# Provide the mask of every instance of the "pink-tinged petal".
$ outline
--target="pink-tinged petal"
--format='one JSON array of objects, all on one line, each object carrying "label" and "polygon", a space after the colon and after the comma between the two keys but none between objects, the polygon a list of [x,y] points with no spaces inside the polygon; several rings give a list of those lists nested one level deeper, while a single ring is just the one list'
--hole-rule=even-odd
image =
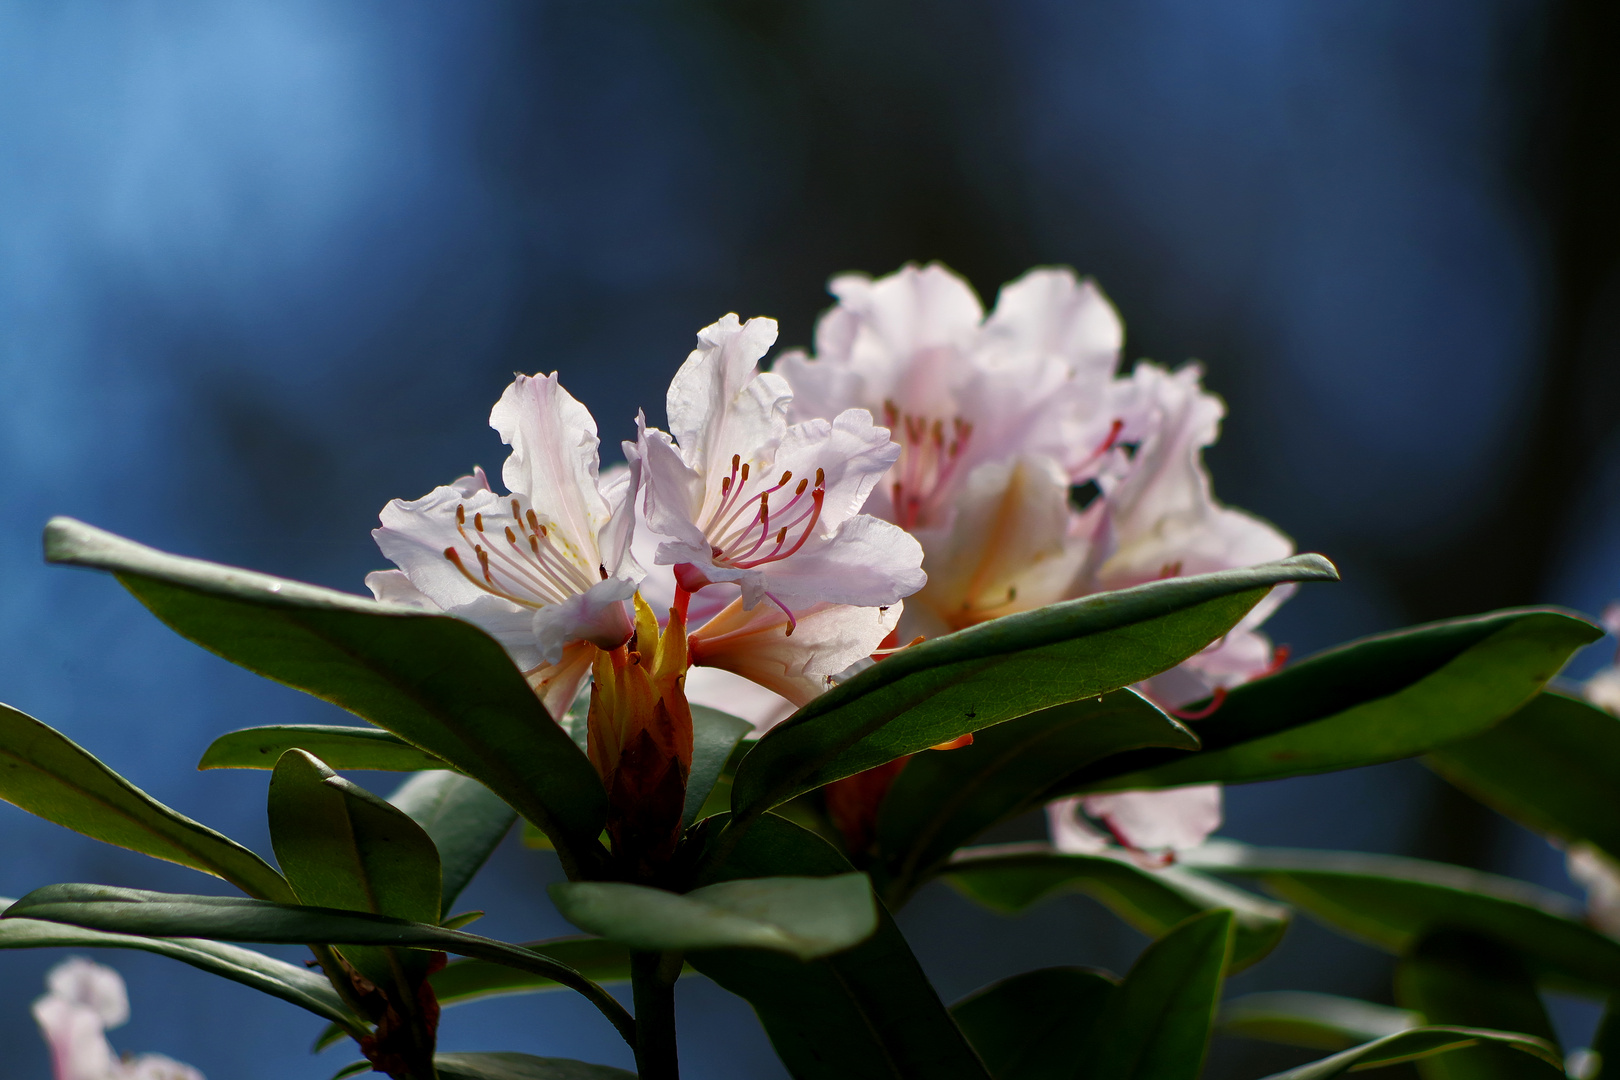
[{"label": "pink-tinged petal", "polygon": [[691,466],[706,474],[711,457],[727,457],[769,439],[775,416],[783,428],[789,393],[781,380],[749,388],[756,377],[756,365],[777,339],[777,323],[769,318],[752,318],[745,324],[733,313],[699,332],[698,343],[670,384],[665,405],[671,433]]},{"label": "pink-tinged petal", "polygon": [[1017,280],[1002,287],[996,307],[984,323],[984,347],[1003,364],[1021,364],[1037,358],[1061,361],[1073,377],[1093,392],[1100,391],[1117,366],[1125,332],[1117,312],[1092,279],[1079,280],[1069,268],[1034,269]]},{"label": "pink-tinged petal", "polygon": [[[451,547],[470,549],[461,533],[474,534],[472,523],[479,514],[503,519],[511,515],[508,501],[486,489],[465,493],[454,486],[440,486],[416,501],[394,499],[385,506],[380,515],[381,527],[371,533],[383,555],[400,568],[423,595],[445,610],[460,614],[460,608],[480,601],[498,599],[467,577],[444,553]],[[461,507],[467,525],[458,527],[457,510]]]},{"label": "pink-tinged petal", "polygon": [[576,642],[586,642],[608,651],[623,644],[633,635],[633,624],[626,605],[636,591],[636,584],[619,578],[609,578],[600,581],[585,592],[535,610],[532,616],[532,635],[542,663],[552,665],[560,663],[565,647]]},{"label": "pink-tinged petal", "polygon": [[129,1020],[130,1009],[124,980],[115,969],[73,956],[53,967],[47,975],[47,988],[50,995],[92,1010],[105,1028],[116,1028]]},{"label": "pink-tinged petal", "polygon": [[743,588],[743,601],[750,609],[768,595],[791,608],[823,603],[876,607],[894,605],[924,586],[928,578],[921,568],[923,549],[914,537],[890,523],[861,514],[844,521],[829,538],[809,542],[793,556],[732,575],[722,568],[715,580],[735,580]]},{"label": "pink-tinged petal", "polygon": [[1073,797],[1054,801],[1046,806],[1046,811],[1049,838],[1054,848],[1062,854],[1097,854],[1105,851],[1111,846],[1108,836],[1085,820],[1080,813],[1080,797]]},{"label": "pink-tinged petal", "polygon": [[739,675],[715,667],[694,667],[689,670],[685,685],[685,693],[690,705],[710,707],[748,721],[759,732],[764,732],[791,715],[798,708],[794,703],[774,692]]},{"label": "pink-tinged petal", "polygon": [[646,571],[632,553],[642,466],[638,453],[628,464],[610,467],[601,474],[600,482],[602,495],[610,509],[610,520],[598,536],[598,547],[604,564],[614,575],[633,580],[642,577]]},{"label": "pink-tinged petal", "polygon": [[[901,448],[891,440],[889,431],[874,424],[871,414],[862,408],[843,411],[830,421],[822,419],[803,422],[789,428],[779,447],[772,468],[773,474],[791,473],[796,480],[807,480],[813,485],[818,475],[823,477],[825,494],[818,525],[825,533],[859,512],[871,491],[896,460]],[[773,500],[777,508],[789,501],[786,497]],[[793,494],[791,485],[782,495]],[[785,515],[778,509],[778,520]]]},{"label": "pink-tinged petal", "polygon": [[591,666],[599,651],[596,646],[587,642],[574,642],[565,647],[559,660],[554,664],[540,663],[524,672],[530,684],[553,719],[562,717],[573,703],[591,672]]},{"label": "pink-tinged petal", "polygon": [[574,544],[588,543],[591,549],[580,552],[580,561],[594,568],[601,560],[594,541],[611,518],[609,506],[598,490],[599,441],[595,422],[588,410],[559,385],[556,373],[541,377],[517,376],[491,411],[490,424],[513,449],[501,471],[508,490],[524,497],[543,523],[552,523]]},{"label": "pink-tinged petal", "polygon": [[810,419],[829,419],[852,407],[881,408],[886,395],[884,390],[869,388],[867,376],[847,365],[822,359],[811,359],[802,349],[781,354],[773,365],[773,371],[785,379],[791,387],[793,398],[790,408],[790,419],[801,422]]},{"label": "pink-tinged petal", "polygon": [[1069,507],[1067,478],[1054,461],[1042,458],[1022,458],[979,466],[968,478],[955,503],[949,529],[921,533],[927,553],[928,582],[911,603],[933,609],[943,623],[953,629],[1063,599],[1093,549],[1095,529],[1076,529],[1077,517]]},{"label": "pink-tinged petal", "polygon": [[1620,937],[1620,865],[1599,850],[1586,843],[1576,843],[1566,852],[1566,867],[1569,877],[1587,892],[1587,919],[1597,929],[1611,936]]},{"label": "pink-tinged petal", "polygon": [[793,621],[775,604],[763,604],[749,610],[737,600],[688,638],[693,665],[715,667],[745,678],[800,706],[826,690],[831,678],[875,651],[899,621],[901,604],[885,608],[819,604],[795,611]]},{"label": "pink-tinged petal", "polygon": [[117,1075],[117,1080],[206,1080],[201,1072],[190,1066],[158,1054],[143,1054],[135,1057],[123,1065],[123,1071]]},{"label": "pink-tinged petal", "polygon": [[1203,843],[1222,823],[1222,789],[1217,783],[1154,791],[1136,791],[1087,796],[1082,799],[1082,807],[1088,816],[1102,822],[1123,846],[1146,852],[1171,852],[1190,849]]},{"label": "pink-tinged petal", "polygon": [[32,1013],[50,1049],[54,1080],[107,1080],[115,1075],[117,1060],[105,1036],[102,1021],[92,1008],[52,995],[36,999],[32,1007]]},{"label": "pink-tinged petal", "polygon": [[[667,565],[708,557],[710,546],[699,524],[705,501],[705,477],[687,464],[667,433],[654,429],[642,429],[636,447],[642,470],[642,491],[641,508],[647,529],[666,541],[655,561]],[[669,547],[672,553],[668,559],[663,556],[664,547]]]},{"label": "pink-tinged petal", "polygon": [[1601,670],[1583,684],[1582,688],[1583,696],[1592,704],[1616,716],[1620,716],[1620,668],[1612,666]]},{"label": "pink-tinged petal", "polygon": [[364,582],[377,601],[438,613],[443,609],[418,589],[402,571],[396,570],[368,572]]}]

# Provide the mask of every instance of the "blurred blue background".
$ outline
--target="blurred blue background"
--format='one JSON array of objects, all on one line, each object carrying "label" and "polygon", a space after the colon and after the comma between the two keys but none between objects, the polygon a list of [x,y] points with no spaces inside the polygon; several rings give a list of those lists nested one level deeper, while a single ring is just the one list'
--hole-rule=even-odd
[{"label": "blurred blue background", "polygon": [[[188,3],[0,4],[0,698],[57,726],[160,798],[265,852],[264,775],[191,771],[212,736],[253,723],[339,720],[335,710],[237,670],[169,633],[106,577],[41,564],[38,531],[49,514],[67,513],[160,547],[354,590],[380,561],[368,535],[380,506],[504,457],[485,417],[513,371],[559,371],[615,444],[641,404],[658,418],[665,384],[701,327],[727,311],[780,317],[785,344],[806,344],[830,273],[942,258],[987,294],[1034,263],[1065,263],[1097,276],[1127,319],[1129,358],[1201,359],[1232,412],[1213,462],[1219,492],[1340,562],[1344,584],[1305,590],[1271,624],[1298,655],[1358,634],[1512,603],[1553,602],[1593,611],[1620,593],[1620,328],[1613,16],[1594,3],[1493,0],[1358,3],[975,0],[420,3],[294,0]],[[1571,887],[1551,850],[1406,764],[1232,791],[1227,834],[1244,840],[1426,854]],[[217,1080],[329,1076],[348,1057],[305,1052],[319,1024],[295,1009],[158,958],[119,953],[135,1007],[115,1046],[171,1053]],[[1015,970],[1061,962],[1125,968],[1142,940],[1085,899],[1057,899],[1014,921],[983,914],[936,888],[901,919],[947,1000]],[[0,804],[0,895],[55,880],[225,892],[213,879],[94,844]],[[629,1065],[628,1054],[593,1010],[561,994],[469,1005],[446,1012],[445,1049],[511,1049]],[[696,978],[682,983],[683,1057],[691,1077],[783,1077],[746,1005]],[[1301,924],[1280,951],[1232,988],[1298,987],[1387,999],[1389,959]],[[509,842],[465,901],[491,910],[486,932],[522,939],[567,932],[542,898],[555,862]],[[7,1078],[50,1075],[27,1009],[56,953],[0,953],[0,1036]],[[1211,1076],[1257,1076],[1302,1056],[1243,1042],[1218,1044]],[[1590,1009],[1560,1010],[1577,1043]]]}]

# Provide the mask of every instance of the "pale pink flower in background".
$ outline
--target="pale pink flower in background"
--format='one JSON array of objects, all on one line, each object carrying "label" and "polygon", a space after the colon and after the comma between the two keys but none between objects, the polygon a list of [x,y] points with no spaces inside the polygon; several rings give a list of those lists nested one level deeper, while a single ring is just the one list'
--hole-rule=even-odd
[{"label": "pale pink flower in background", "polygon": [[161,1055],[151,1054],[122,1058],[115,1054],[104,1033],[127,1022],[129,1007],[124,981],[114,969],[75,956],[53,967],[47,976],[47,994],[35,1000],[31,1010],[51,1050],[54,1080],[203,1080],[201,1072]]},{"label": "pale pink flower in background", "polygon": [[[970,286],[945,268],[908,266],[882,279],[841,275],[829,287],[839,301],[817,324],[815,357],[790,353],[775,366],[792,387],[795,418],[824,417],[853,406],[872,409],[892,430],[903,451],[866,506],[868,511],[907,527],[923,545],[928,584],[908,600],[897,638],[931,637],[1055,602],[1163,578],[1241,567],[1283,558],[1294,552],[1291,541],[1266,522],[1217,502],[1201,454],[1216,440],[1224,405],[1201,387],[1201,369],[1191,364],[1173,372],[1147,362],[1117,378],[1123,338],[1121,320],[1094,284],[1062,269],[1038,269],[1004,287],[988,318]],[[1167,709],[1185,707],[1274,669],[1277,656],[1258,628],[1291,591],[1278,588],[1218,643],[1138,688]],[[1118,793],[1087,809],[1126,845],[1168,851],[1195,843],[1220,822],[1218,787],[1191,793]],[[1069,807],[1052,818],[1088,828]],[[1169,840],[1153,832],[1160,817]]]},{"label": "pale pink flower in background", "polygon": [[1587,892],[1587,920],[1597,929],[1611,936],[1620,937],[1620,864],[1590,844],[1577,843],[1566,851],[1566,869],[1569,877]]},{"label": "pale pink flower in background", "polygon": [[689,594],[715,584],[737,584],[746,611],[768,599],[786,618],[791,632],[798,611],[821,603],[875,608],[892,604],[923,586],[922,552],[916,541],[894,525],[859,512],[873,486],[897,458],[900,449],[864,408],[848,408],[829,418],[789,424],[792,390],[779,375],[758,372],[756,366],[776,338],[776,323],[760,317],[745,323],[732,314],[699,332],[698,344],[671,382],[667,398],[670,433],[642,425],[637,442],[625,446],[633,468],[641,471],[644,525],[662,538],[654,562],[674,567],[677,584]]},{"label": "pale pink flower in background", "polygon": [[[1597,672],[1582,685],[1583,696],[1591,703],[1616,716],[1620,716],[1620,653],[1617,653],[1615,662]],[[1620,636],[1620,601],[1607,605],[1600,618],[1600,622],[1610,635]]]},{"label": "pale pink flower in background", "polygon": [[1108,850],[1116,844],[1137,855],[1144,865],[1165,865],[1173,861],[1176,853],[1200,846],[1222,823],[1222,789],[1217,783],[1153,791],[1133,791],[1067,798],[1047,804],[1049,838],[1057,851],[1075,854],[1097,854]]},{"label": "pale pink flower in background", "polygon": [[627,604],[643,572],[630,554],[636,476],[631,469],[600,479],[597,427],[589,412],[560,386],[555,373],[549,376],[518,376],[491,412],[490,423],[512,449],[501,474],[510,495],[495,493],[481,469],[414,501],[393,500],[384,508],[374,537],[382,551],[400,570],[372,572],[365,580],[378,600],[447,612],[478,625],[502,644],[555,717],[565,712],[588,674],[596,649],[612,649],[630,639],[633,627]]}]

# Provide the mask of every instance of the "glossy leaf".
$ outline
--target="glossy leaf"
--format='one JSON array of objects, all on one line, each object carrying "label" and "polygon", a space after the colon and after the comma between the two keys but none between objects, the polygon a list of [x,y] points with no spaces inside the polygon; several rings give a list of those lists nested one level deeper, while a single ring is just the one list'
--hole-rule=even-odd
[{"label": "glossy leaf", "polygon": [[250,670],[332,702],[393,733],[484,784],[559,843],[559,856],[570,875],[606,857],[596,840],[606,820],[606,794],[586,757],[551,718],[498,643],[468,622],[238,569],[162,553],[70,519],[54,518],[46,527],[47,559],[112,571],[141,602],[183,636]]},{"label": "glossy leaf", "polygon": [[738,745],[754,731],[753,725],[745,720],[709,707],[693,705],[691,709],[693,720],[693,755],[687,783],[681,826],[686,827],[695,822]]},{"label": "glossy leaf", "polygon": [[951,1014],[995,1080],[1080,1080],[1090,1074],[1084,1067],[1100,1037],[1099,1022],[1119,984],[1104,973],[1082,968],[1047,968],[1020,974],[988,986],[951,1007]]},{"label": "glossy leaf", "polygon": [[1423,1016],[1410,1010],[1332,995],[1309,992],[1279,991],[1255,993],[1228,1000],[1219,1013],[1218,1026],[1224,1033],[1263,1041],[1324,1050],[1342,1050],[1423,1025]]},{"label": "glossy leaf", "polygon": [[1291,581],[1337,579],[1331,564],[1318,555],[1302,555],[1252,568],[1166,580],[1056,604],[994,620],[905,649],[828,691],[762,737],[737,769],[732,803],[738,822],[831,781],[1029,713],[1116,690],[1168,669],[1224,634],[1275,585]]},{"label": "glossy leaf", "polygon": [[876,905],[865,874],[848,873],[829,877],[782,876],[721,882],[682,895],[637,885],[609,882],[560,883],[550,887],[550,894],[560,913],[580,929],[643,951],[714,949],[728,947],[767,949],[810,960],[848,948],[871,936],[877,925]]},{"label": "glossy leaf", "polygon": [[198,769],[272,769],[286,750],[296,748],[307,751],[336,769],[387,771],[413,771],[445,768],[442,761],[386,731],[373,727],[298,724],[247,728],[223,734],[208,747],[198,765]]},{"label": "glossy leaf", "polygon": [[1292,916],[1288,908],[1196,871],[1177,865],[1146,870],[1124,854],[1059,854],[1043,843],[986,846],[966,849],[945,870],[946,879],[968,897],[995,910],[1014,914],[1049,896],[1068,890],[1083,892],[1108,906],[1114,913],[1145,934],[1157,938],[1196,915],[1221,908],[1234,914],[1234,944],[1229,971],[1243,970],[1268,954],[1280,941]]},{"label": "glossy leaf", "polygon": [[[1558,1050],[1557,1039],[1530,972],[1514,951],[1489,938],[1477,934],[1444,929],[1423,936],[1401,960],[1395,975],[1396,1000],[1403,1006],[1421,1013],[1430,1024],[1512,1031],[1539,1038]],[[1433,1080],[1560,1080],[1564,1069],[1501,1046],[1483,1045],[1459,1051],[1425,1065],[1423,1073]]]},{"label": "glossy leaf", "polygon": [[[438,854],[431,839],[407,814],[336,774],[307,752],[294,748],[284,753],[272,775],[268,800],[271,837],[278,861],[302,904],[390,916],[417,922],[438,923],[441,880]],[[344,946],[343,955],[372,982],[384,986],[393,985],[401,959],[386,950]],[[415,955],[403,958],[405,975],[424,977],[428,958]]]},{"label": "glossy leaf", "polygon": [[1088,1075],[1109,1080],[1196,1080],[1202,1069],[1232,943],[1232,917],[1229,911],[1219,910],[1197,915],[1146,948],[1104,1010],[1098,1029],[1104,1037],[1098,1044]]},{"label": "glossy leaf", "polygon": [[188,867],[222,878],[252,896],[287,901],[294,897],[283,878],[258,855],[227,837],[179,813],[152,798],[54,729],[8,706],[0,705],[0,798],[24,810],[94,839]]},{"label": "glossy leaf", "polygon": [[438,851],[442,866],[441,912],[448,912],[455,900],[506,835],[517,818],[516,812],[476,780],[447,770],[433,770],[420,773],[403,783],[387,800],[421,826]]},{"label": "glossy leaf", "polygon": [[1029,714],[977,733],[973,744],[946,752],[919,754],[909,760],[884,797],[877,821],[878,850],[886,872],[885,897],[892,907],[901,905],[956,849],[986,829],[1042,804],[1053,786],[1090,763],[1118,752],[1150,746],[1196,749],[1199,740],[1188,729],[1130,689]]},{"label": "glossy leaf", "polygon": [[1579,699],[1546,691],[1501,724],[1480,735],[1444,747],[1430,754],[1424,761],[1460,788],[1527,827],[1565,842],[1587,841],[1620,858],[1620,719]]},{"label": "glossy leaf", "polygon": [[1552,1064],[1558,1063],[1556,1052],[1541,1040],[1515,1033],[1452,1027],[1426,1026],[1385,1037],[1303,1066],[1273,1075],[1265,1080],[1329,1080],[1347,1073],[1418,1060],[1487,1042],[1512,1048]]},{"label": "glossy leaf", "polygon": [[1186,866],[1258,877],[1269,890],[1326,923],[1398,955],[1407,952],[1425,932],[1442,927],[1471,931],[1493,938],[1520,954],[1538,981],[1577,992],[1605,994],[1620,987],[1620,942],[1583,925],[1581,908],[1567,897],[1523,882],[1445,864],[1393,856],[1252,847],[1222,841],[1182,854]]},{"label": "glossy leaf", "polygon": [[[781,953],[735,949],[692,952],[687,958],[694,968],[752,1005],[786,1068],[798,1080],[847,1080],[851,1077],[944,1080],[989,1080],[988,1074],[953,1021],[888,913],[880,907],[876,934],[856,947],[809,963]],[[839,875],[851,871],[848,862],[825,840],[773,814],[760,819],[711,873],[723,880],[781,874]]]},{"label": "glossy leaf", "polygon": [[635,1080],[635,1074],[626,1070],[567,1059],[538,1057],[520,1053],[461,1053],[436,1055],[433,1063],[441,1080]]},{"label": "glossy leaf", "polygon": [[1071,790],[1128,790],[1214,782],[1243,783],[1330,771],[1411,757],[1484,731],[1513,713],[1538,692],[1575,651],[1601,636],[1602,630],[1583,619],[1552,610],[1516,610],[1422,627],[1367,639],[1318,654],[1276,675],[1233,689],[1213,715],[1195,725],[1205,749],[1195,754],[1173,751],[1143,751],[1104,763],[1076,777]]},{"label": "glossy leaf", "polygon": [[562,963],[515,945],[433,925],[359,912],[239,898],[170,894],[86,884],[60,884],[40,888],[16,901],[0,919],[29,918],[112,932],[163,937],[192,937],[247,942],[385,946],[438,950],[486,960],[552,978],[589,998],[633,1045],[634,1027],[625,1010],[600,987]]},{"label": "glossy leaf", "polygon": [[[339,1031],[363,1032],[365,1024],[346,1007],[325,978],[303,966],[292,964],[237,946],[204,940],[143,937],[99,931],[24,918],[0,919],[0,949],[43,948],[129,948],[169,957],[299,1006],[339,1025]],[[14,902],[0,897],[0,911]]]}]

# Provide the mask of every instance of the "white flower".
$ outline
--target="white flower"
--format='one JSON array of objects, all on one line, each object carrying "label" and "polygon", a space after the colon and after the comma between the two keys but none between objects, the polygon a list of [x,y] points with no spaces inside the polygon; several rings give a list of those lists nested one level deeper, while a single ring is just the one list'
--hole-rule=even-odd
[{"label": "white flower", "polygon": [[626,452],[641,471],[646,525],[665,540],[657,549],[656,563],[674,566],[678,583],[688,594],[710,584],[736,583],[747,611],[767,598],[786,615],[791,630],[796,610],[823,603],[873,607],[892,605],[924,584],[918,543],[890,523],[859,513],[872,487],[898,457],[899,449],[863,408],[845,409],[833,416],[790,425],[786,418],[793,394],[781,376],[756,371],[756,364],[776,338],[776,323],[760,317],[745,324],[730,315],[700,332],[699,343],[671,382],[667,399],[670,433],[642,426],[637,443]]},{"label": "white flower", "polygon": [[130,1013],[124,982],[114,969],[75,956],[55,966],[47,976],[48,993],[35,1001],[31,1010],[51,1049],[54,1080],[203,1080],[201,1072],[161,1055],[142,1055],[124,1059],[115,1055],[103,1032],[127,1022]]},{"label": "white flower", "polygon": [[1160,790],[1112,793],[1063,799],[1047,805],[1049,834],[1054,847],[1063,853],[1098,854],[1116,844],[1144,857],[1147,865],[1164,865],[1174,860],[1175,853],[1199,846],[1222,824],[1222,789],[1218,783]]},{"label": "white flower", "polygon": [[1586,891],[1588,921],[1599,930],[1612,936],[1620,937],[1620,865],[1601,851],[1589,844],[1578,843],[1571,846],[1566,853],[1566,867],[1569,877]]},{"label": "white flower", "polygon": [[377,599],[448,612],[478,625],[505,646],[555,717],[567,709],[589,671],[596,649],[613,649],[629,639],[634,626],[627,605],[642,571],[629,554],[636,478],[632,469],[620,473],[605,485],[598,479],[598,429],[589,412],[560,386],[555,373],[542,377],[518,376],[491,412],[490,423],[512,449],[501,474],[510,495],[496,494],[481,469],[417,500],[389,502],[373,535],[383,553],[401,569],[368,574],[367,583]]}]

